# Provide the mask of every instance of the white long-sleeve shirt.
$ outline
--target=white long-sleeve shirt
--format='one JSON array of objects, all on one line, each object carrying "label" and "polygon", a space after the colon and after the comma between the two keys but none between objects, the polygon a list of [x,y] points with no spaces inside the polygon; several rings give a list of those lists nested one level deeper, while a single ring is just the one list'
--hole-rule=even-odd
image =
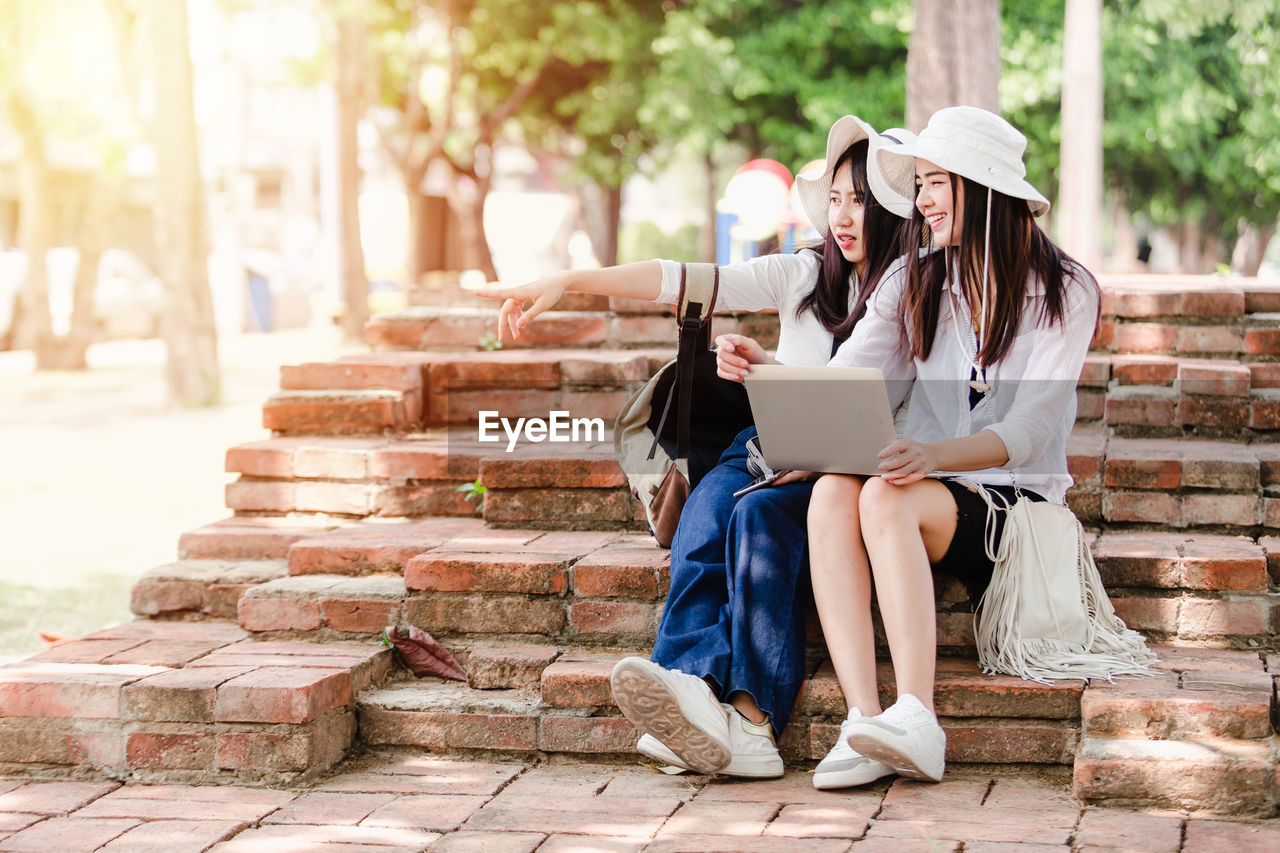
[{"label": "white long-sleeve shirt", "polygon": [[[792,254],[767,255],[743,262],[721,266],[716,311],[752,311],[778,309],[780,328],[776,359],[784,365],[823,366],[830,360],[833,337],[810,309],[796,316],[796,307],[816,287],[821,261],[813,251],[802,251]],[[656,302],[672,304],[679,301],[680,263],[662,259],[662,286]],[[848,307],[852,309],[857,295],[856,275],[851,281]]]},{"label": "white long-sleeve shirt", "polygon": [[[1065,444],[1076,417],[1076,386],[1095,327],[1099,296],[1095,288],[1076,281],[1067,281],[1062,322],[1047,328],[1038,323],[1046,289],[1039,281],[1030,285],[1016,338],[1002,361],[986,367],[985,378],[992,388],[972,411],[969,404],[971,365],[968,355],[976,354],[977,343],[962,292],[954,276],[947,283],[953,299],[943,298],[933,346],[928,360],[913,359],[906,343],[909,334],[898,310],[906,288],[905,264],[899,260],[884,277],[868,304],[868,311],[831,361],[832,365],[880,368],[886,379],[892,408],[897,406],[909,390],[911,398],[905,425],[905,435],[921,442],[955,439],[989,429],[1000,437],[1010,457],[1002,467],[954,473],[972,481],[990,484],[1015,484],[1038,492],[1051,501],[1062,503],[1072,482],[1067,467]],[[958,319],[952,311],[952,301],[962,308]]]}]

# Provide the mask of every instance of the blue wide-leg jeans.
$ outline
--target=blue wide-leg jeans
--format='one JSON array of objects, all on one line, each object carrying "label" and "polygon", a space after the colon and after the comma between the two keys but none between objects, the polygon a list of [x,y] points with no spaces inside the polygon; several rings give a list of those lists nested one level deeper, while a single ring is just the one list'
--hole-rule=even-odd
[{"label": "blue wide-leg jeans", "polygon": [[753,427],[741,432],[716,465],[695,487],[685,506],[672,544],[670,589],[651,659],[662,666],[713,680],[723,700],[736,691],[745,691],[771,718],[775,734],[782,734],[805,676],[805,623],[810,595],[806,525],[807,509],[813,487],[812,481],[758,489],[737,500],[732,493],[754,481],[746,466],[746,443],[756,432]]}]

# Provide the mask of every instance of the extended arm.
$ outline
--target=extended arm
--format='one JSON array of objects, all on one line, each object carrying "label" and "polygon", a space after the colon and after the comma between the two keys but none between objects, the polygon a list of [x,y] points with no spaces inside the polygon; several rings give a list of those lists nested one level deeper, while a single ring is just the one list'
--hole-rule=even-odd
[{"label": "extended arm", "polygon": [[[515,286],[487,286],[477,289],[477,295],[505,300],[499,312],[498,331],[500,339],[509,331],[512,340],[517,339],[521,331],[538,315],[554,306],[564,292],[571,291],[654,301],[660,296],[663,279],[662,268],[659,261],[652,260],[593,270],[574,270],[559,272],[527,284]],[[524,305],[531,298],[533,303]]]}]

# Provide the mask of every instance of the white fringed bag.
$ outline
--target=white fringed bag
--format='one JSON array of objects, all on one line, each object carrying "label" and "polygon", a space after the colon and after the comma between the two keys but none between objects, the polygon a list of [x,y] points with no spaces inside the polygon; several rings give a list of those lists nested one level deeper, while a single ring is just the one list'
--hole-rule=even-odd
[{"label": "white fringed bag", "polygon": [[[1056,679],[1112,678],[1117,675],[1151,674],[1150,667],[1156,660],[1140,634],[1126,627],[1113,610],[1078,520],[1069,508],[1051,502],[1032,501],[1021,494],[1011,506],[1003,496],[968,482],[963,483],[981,494],[989,505],[985,541],[988,556],[995,564],[992,578],[975,611],[975,634],[980,666],[988,673],[1004,673],[1043,683]],[[994,514],[1007,513],[1001,542],[994,543]]]}]

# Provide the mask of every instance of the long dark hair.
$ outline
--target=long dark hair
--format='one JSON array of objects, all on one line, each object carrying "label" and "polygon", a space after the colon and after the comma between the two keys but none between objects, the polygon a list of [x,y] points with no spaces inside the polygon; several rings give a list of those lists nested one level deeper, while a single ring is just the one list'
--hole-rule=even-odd
[{"label": "long dark hair", "polygon": [[[988,316],[990,324],[978,354],[978,362],[985,367],[1001,360],[1008,352],[1019,329],[1029,284],[1035,279],[1043,282],[1045,295],[1036,324],[1047,327],[1062,321],[1068,286],[1098,287],[1095,277],[1051,241],[1035,221],[1026,201],[992,190],[989,226],[986,221],[988,189],[975,181],[950,173],[953,207],[962,207],[960,246],[926,253],[906,252],[907,295],[902,308],[913,357],[924,360],[931,354],[946,286],[946,267],[958,265],[965,298],[982,293],[985,227],[990,228],[990,280]],[[922,212],[915,208],[911,222],[915,233],[927,233]],[[957,178],[964,197],[960,206],[953,202],[959,197]]]},{"label": "long dark hair", "polygon": [[878,203],[871,191],[867,179],[866,162],[869,143],[861,139],[846,149],[836,161],[833,176],[846,162],[851,165],[852,183],[864,206],[862,240],[866,248],[866,274],[860,284],[855,304],[849,308],[849,291],[854,265],[845,258],[829,227],[823,244],[804,249],[819,254],[821,262],[817,281],[813,290],[797,305],[797,317],[811,309],[825,329],[832,333],[837,345],[849,337],[854,326],[865,314],[867,301],[886,271],[903,250],[903,236],[910,227],[907,221],[889,211]]}]

